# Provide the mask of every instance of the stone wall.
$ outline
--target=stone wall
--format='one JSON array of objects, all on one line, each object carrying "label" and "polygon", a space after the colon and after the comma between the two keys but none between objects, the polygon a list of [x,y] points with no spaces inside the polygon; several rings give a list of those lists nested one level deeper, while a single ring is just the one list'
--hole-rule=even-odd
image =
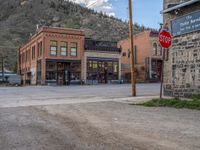
[{"label": "stone wall", "polygon": [[[190,97],[194,94],[200,94],[200,31],[196,31],[188,34],[180,35],[182,36],[173,37],[173,42],[172,46],[169,51],[169,59],[166,63],[165,61],[164,72],[164,93],[166,96],[185,97]],[[164,23],[168,23],[169,28],[170,26],[170,20],[171,20],[189,13],[199,10],[200,6],[200,4],[198,3],[185,8],[183,8],[176,14],[173,12],[164,15]],[[169,3],[169,0],[164,1]],[[166,7],[166,2],[165,4],[165,9]]]},{"label": "stone wall", "polygon": [[189,97],[193,94],[200,94],[200,32],[194,32],[196,33],[184,35],[173,39],[173,46],[170,50],[170,58],[169,62],[165,62],[165,75],[164,73],[165,81],[165,94],[168,95],[172,96]]}]

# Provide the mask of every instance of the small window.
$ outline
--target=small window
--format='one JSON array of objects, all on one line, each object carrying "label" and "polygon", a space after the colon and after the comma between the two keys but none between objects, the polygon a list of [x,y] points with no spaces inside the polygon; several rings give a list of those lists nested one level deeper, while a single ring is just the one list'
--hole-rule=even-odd
[{"label": "small window", "polygon": [[160,52],[160,56],[162,56],[162,47],[159,45],[158,47]]},{"label": "small window", "polygon": [[77,43],[73,42],[72,44],[71,42],[71,56],[77,56]]},{"label": "small window", "polygon": [[42,42],[40,42],[39,45],[39,56],[42,56]]},{"label": "small window", "polygon": [[57,42],[55,41],[51,41],[50,46],[50,55],[52,56],[56,56],[57,54]]},{"label": "small window", "polygon": [[154,43],[153,46],[154,55],[157,55],[157,50],[158,48],[156,43]]},{"label": "small window", "polygon": [[60,48],[61,52],[61,56],[67,56],[67,51],[68,47],[67,42],[61,42],[61,50]]},{"label": "small window", "polygon": [[37,56],[39,57],[42,56],[42,42],[40,42],[39,41],[38,45],[37,49],[38,47],[38,52]]},{"label": "small window", "polygon": [[28,60],[28,52],[26,50],[25,55],[25,62],[29,61]]},{"label": "small window", "polygon": [[134,46],[134,64],[137,64],[137,46]]},{"label": "small window", "polygon": [[35,46],[33,46],[32,49],[32,60],[36,59],[35,58]]},{"label": "small window", "polygon": [[130,49],[128,49],[128,58],[130,58],[130,53],[131,55]]},{"label": "small window", "polygon": [[123,52],[122,56],[125,57],[126,56],[126,52]]}]

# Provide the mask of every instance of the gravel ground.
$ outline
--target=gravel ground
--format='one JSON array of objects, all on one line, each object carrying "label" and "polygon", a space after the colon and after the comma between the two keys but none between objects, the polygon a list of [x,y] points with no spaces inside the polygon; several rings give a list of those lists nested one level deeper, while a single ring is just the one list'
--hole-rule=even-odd
[{"label": "gravel ground", "polygon": [[184,109],[162,108],[149,108],[138,106],[134,106],[123,103],[115,102],[97,102],[95,103],[75,104],[43,106],[35,106],[11,108],[0,108],[0,150],[200,150],[200,111]]}]

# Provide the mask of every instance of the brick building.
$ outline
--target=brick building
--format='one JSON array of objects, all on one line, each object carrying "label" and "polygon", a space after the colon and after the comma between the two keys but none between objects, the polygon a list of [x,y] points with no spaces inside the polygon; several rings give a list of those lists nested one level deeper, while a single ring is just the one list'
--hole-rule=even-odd
[{"label": "brick building", "polygon": [[108,83],[112,80],[119,80],[121,75],[119,69],[120,69],[119,60],[120,54],[120,50],[121,49],[117,48],[117,43],[99,41],[95,41],[87,39],[85,40],[84,32],[80,30],[61,28],[43,27],[31,38],[29,42],[19,49],[18,56],[18,72],[21,76],[23,84],[30,84],[34,85],[38,84],[47,85],[64,85],[69,84],[76,83],[80,84],[82,82],[89,83]]},{"label": "brick building", "polygon": [[200,94],[200,10],[200,0],[164,0],[164,10],[162,11],[164,20],[164,24],[169,27],[169,29],[173,36],[172,46],[169,50],[169,60],[165,62],[164,79],[164,94],[170,96],[189,97],[194,94]]},{"label": "brick building", "polygon": [[[148,80],[155,81],[159,81],[160,79],[160,74],[162,63],[162,53],[161,48],[158,42],[158,32],[149,31],[145,31],[138,34],[134,35],[134,59],[137,76],[136,76],[138,81],[142,81],[143,82]],[[121,56],[121,62],[122,66],[121,67],[122,75],[122,79],[126,82],[130,82],[131,78],[130,51],[130,43],[128,39],[123,40],[118,42],[118,47],[121,47],[122,51]]]}]

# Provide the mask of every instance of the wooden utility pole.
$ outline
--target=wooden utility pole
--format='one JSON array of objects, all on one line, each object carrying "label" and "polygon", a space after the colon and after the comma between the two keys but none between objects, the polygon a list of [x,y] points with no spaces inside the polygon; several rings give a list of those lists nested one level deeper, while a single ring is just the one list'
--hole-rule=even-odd
[{"label": "wooden utility pole", "polygon": [[132,90],[132,96],[136,96],[136,81],[135,72],[134,57],[134,46],[133,31],[133,27],[132,12],[132,0],[129,0],[129,36],[131,51],[131,74]]}]

